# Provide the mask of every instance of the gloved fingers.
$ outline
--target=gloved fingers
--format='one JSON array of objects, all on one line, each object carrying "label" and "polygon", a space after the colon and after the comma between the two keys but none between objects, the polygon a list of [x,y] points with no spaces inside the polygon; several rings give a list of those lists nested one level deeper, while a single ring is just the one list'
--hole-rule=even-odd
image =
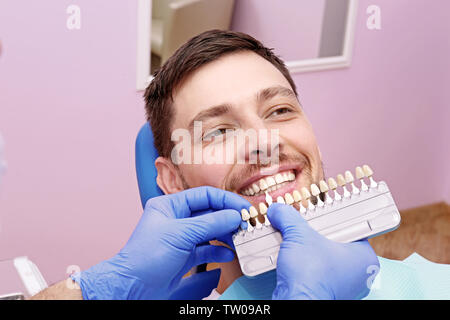
[{"label": "gloved fingers", "polygon": [[235,247],[233,241],[231,232],[223,236],[219,237],[218,236],[216,240],[217,240],[227,245],[233,250],[235,250]]},{"label": "gloved fingers", "polygon": [[346,243],[345,245],[350,248],[351,248],[354,253],[356,249],[359,253],[357,254],[362,258],[360,259],[366,258],[369,264],[379,266],[379,261],[377,256],[374,250],[367,239],[356,241],[350,243]]},{"label": "gloved fingers", "polygon": [[250,203],[245,199],[234,193],[220,189],[208,186],[200,187],[189,189],[183,191],[169,196],[172,206],[175,210],[170,211],[175,215],[168,217],[180,219],[195,216],[197,212],[203,213],[208,212],[227,209],[233,209],[240,212],[241,209],[250,207]]},{"label": "gloved fingers", "polygon": [[178,220],[180,231],[183,233],[180,239],[188,240],[191,245],[196,245],[208,241],[216,239],[232,232],[238,228],[241,222],[241,217],[240,213],[234,210],[228,209],[213,212],[199,216]]},{"label": "gloved fingers", "polygon": [[284,241],[292,239],[299,240],[304,239],[313,235],[314,231],[296,209],[291,206],[283,204],[275,203],[268,207],[267,215],[272,225],[281,232]]},{"label": "gloved fingers", "polygon": [[271,224],[281,232],[289,228],[296,227],[300,225],[307,224],[304,218],[300,216],[300,213],[291,206],[277,203],[273,203],[273,204],[269,206],[268,210],[267,215]]},{"label": "gloved fingers", "polygon": [[206,263],[223,262],[229,262],[234,259],[234,255],[233,251],[223,246],[207,245],[202,246],[198,246],[194,249],[193,256],[193,262],[195,266]]}]

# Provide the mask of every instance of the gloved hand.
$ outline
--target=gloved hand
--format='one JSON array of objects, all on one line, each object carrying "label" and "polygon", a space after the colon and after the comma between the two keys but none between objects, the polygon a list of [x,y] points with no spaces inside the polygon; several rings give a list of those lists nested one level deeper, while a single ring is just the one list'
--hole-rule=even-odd
[{"label": "gloved hand", "polygon": [[275,203],[269,207],[267,214],[273,226],[281,232],[283,239],[280,249],[277,262],[277,282],[272,299],[359,299],[365,297],[370,291],[368,280],[371,275],[367,268],[374,265],[379,267],[379,260],[367,240],[348,243],[339,243],[328,239],[312,229],[303,217],[291,206]]},{"label": "gloved hand", "polygon": [[175,194],[162,196],[150,199],[146,204],[144,212],[132,235],[124,247],[117,255],[110,259],[102,262],[72,277],[81,287],[84,299],[167,299],[171,292],[179,283],[182,277],[194,266],[205,263],[216,262],[230,262],[234,257],[233,251],[225,247],[206,244],[201,244],[225,235],[229,235],[238,228],[241,222],[240,209],[249,207],[249,203],[244,199],[233,193],[211,187],[200,187],[186,190]]}]

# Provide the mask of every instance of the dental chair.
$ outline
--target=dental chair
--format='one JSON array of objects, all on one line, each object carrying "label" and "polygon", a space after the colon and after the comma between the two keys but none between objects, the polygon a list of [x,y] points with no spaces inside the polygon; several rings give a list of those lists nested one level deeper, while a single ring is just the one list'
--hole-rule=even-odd
[{"label": "dental chair", "polygon": [[[144,209],[147,201],[151,198],[163,195],[163,193],[156,183],[157,171],[154,165],[155,160],[158,156],[157,150],[154,146],[154,142],[152,132],[149,123],[145,123],[140,130],[137,137],[135,146],[136,172],[141,202]],[[182,279],[179,285],[174,291],[168,299],[175,300],[199,300],[209,295],[213,289],[217,287],[220,275],[220,269],[196,273]]]}]

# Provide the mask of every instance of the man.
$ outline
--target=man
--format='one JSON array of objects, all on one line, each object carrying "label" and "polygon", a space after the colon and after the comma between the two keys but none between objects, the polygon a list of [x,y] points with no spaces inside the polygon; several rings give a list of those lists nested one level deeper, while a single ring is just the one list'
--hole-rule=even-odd
[{"label": "man", "polygon": [[[40,294],[36,298],[132,299],[165,299],[175,289],[181,278],[192,266],[207,262],[218,262],[221,269],[221,278],[212,296],[216,297],[223,293],[242,273],[232,250],[230,236],[241,223],[239,211],[264,201],[266,190],[274,198],[323,179],[323,171],[320,152],[311,126],[297,98],[296,86],[282,61],[255,39],[242,33],[214,30],[197,35],[180,48],[156,73],[145,93],[146,109],[160,157],[154,162],[158,172],[157,183],[166,195],[149,200],[142,218],[128,242],[118,255],[73,277],[75,290],[68,290],[66,283],[62,282]],[[349,299],[361,297],[368,293],[366,268],[371,265],[378,265],[377,257],[366,240],[344,245],[333,242],[313,231],[296,210],[289,206],[274,203],[267,214],[274,227],[281,231],[283,239],[277,266],[277,286],[272,298],[287,299]],[[189,134],[189,144],[194,151],[186,158],[186,148],[180,153],[172,135],[177,129]],[[262,132],[275,131],[277,135],[258,135],[257,141],[245,139],[235,145],[235,137],[248,130]],[[197,151],[204,155],[199,161],[191,161]],[[228,154],[220,153],[221,149],[227,149]],[[213,245],[204,245],[207,240]],[[178,161],[181,156],[185,161]]]}]

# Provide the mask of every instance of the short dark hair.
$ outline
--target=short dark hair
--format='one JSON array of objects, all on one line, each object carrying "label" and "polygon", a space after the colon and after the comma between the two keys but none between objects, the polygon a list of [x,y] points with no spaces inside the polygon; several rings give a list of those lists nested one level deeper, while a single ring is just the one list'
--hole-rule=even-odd
[{"label": "short dark hair", "polygon": [[289,73],[283,61],[273,53],[273,50],[266,47],[260,42],[249,35],[244,33],[232,31],[218,30],[211,30],[202,33],[192,38],[178,49],[154,74],[154,77],[146,89],[144,95],[147,120],[150,122],[154,138],[154,144],[160,156],[169,158],[174,144],[171,140],[171,127],[173,116],[173,91],[182,84],[183,80],[200,67],[221,57],[227,54],[234,53],[241,51],[250,51],[255,53],[262,57],[271,63],[283,74],[290,84],[295,94],[297,95],[296,86]]}]

